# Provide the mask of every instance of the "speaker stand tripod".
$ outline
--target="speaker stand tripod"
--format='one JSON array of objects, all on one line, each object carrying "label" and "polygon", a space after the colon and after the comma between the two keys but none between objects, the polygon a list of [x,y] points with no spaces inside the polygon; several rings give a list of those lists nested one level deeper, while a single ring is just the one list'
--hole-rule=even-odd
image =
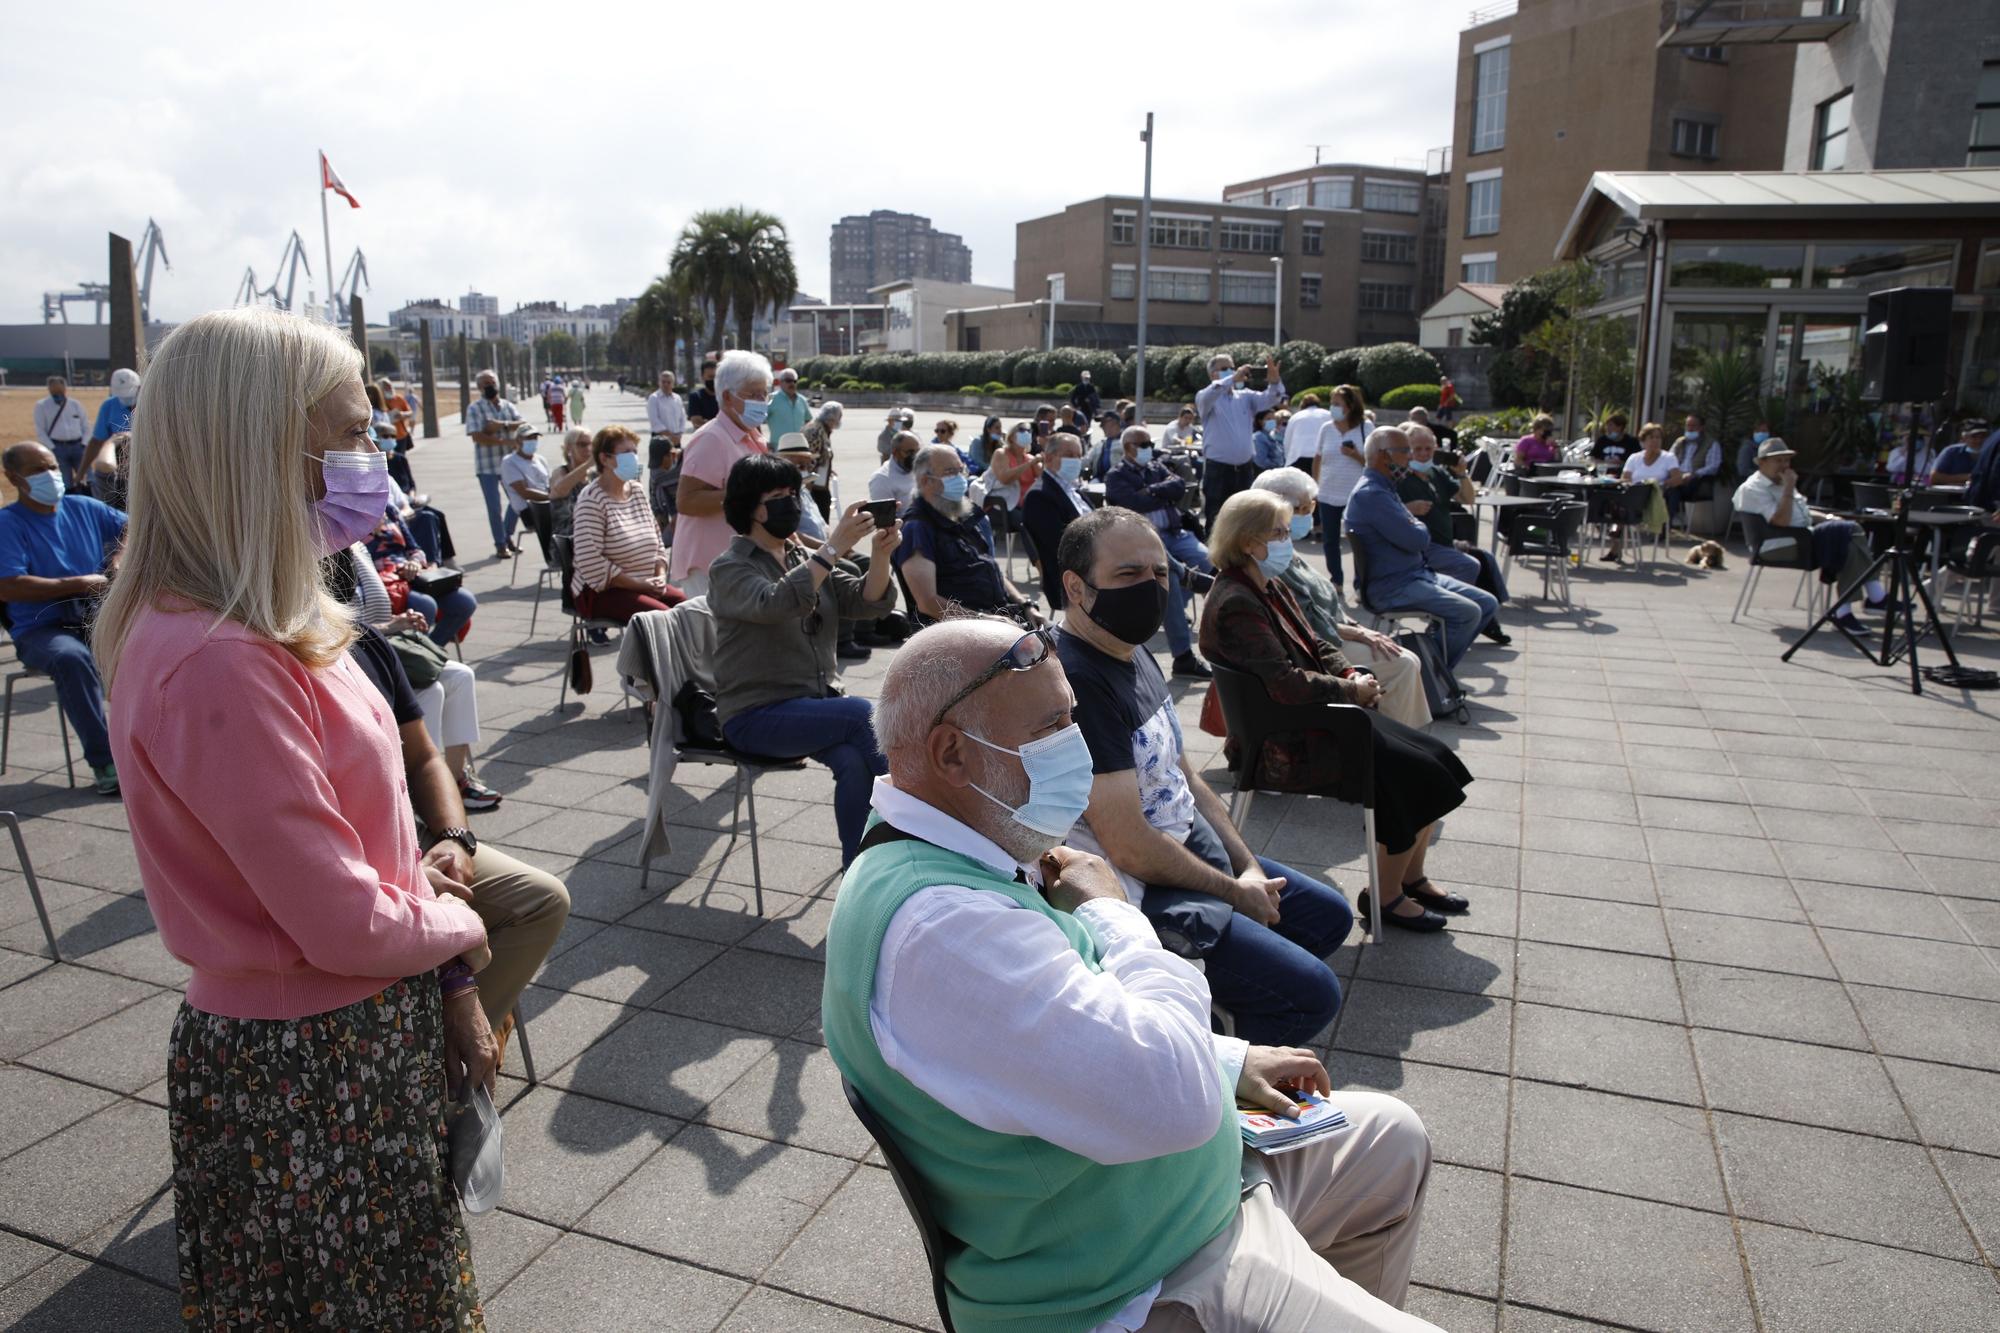
[{"label": "speaker stand tripod", "polygon": [[[1880,555],[1858,579],[1828,597],[1828,608],[1780,658],[1787,662],[1824,626],[1831,623],[1870,660],[1887,669],[1907,657],[1912,694],[1923,694],[1917,647],[1922,639],[1934,633],[1950,666],[1955,670],[1960,666],[1944,625],[1939,620],[1924,579],[1925,553],[1909,546],[1908,491],[1896,497],[1896,522],[1892,547]],[[1863,637],[1834,622],[1835,609],[1846,604],[1858,594],[1865,596],[1865,587],[1887,566],[1889,573],[1886,582],[1881,650],[1878,658]],[[1925,623],[1919,627],[1913,599],[1921,603]],[[1904,629],[1899,643],[1897,634],[1899,622]]]}]

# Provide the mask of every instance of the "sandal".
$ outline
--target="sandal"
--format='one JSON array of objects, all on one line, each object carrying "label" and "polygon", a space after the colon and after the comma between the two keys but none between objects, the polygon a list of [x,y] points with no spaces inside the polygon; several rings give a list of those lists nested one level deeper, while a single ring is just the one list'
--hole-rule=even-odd
[{"label": "sandal", "polygon": [[1469,901],[1455,892],[1436,890],[1426,876],[1416,881],[1402,885],[1404,893],[1427,909],[1449,915],[1469,913]]},{"label": "sandal", "polygon": [[[1434,932],[1443,929],[1447,923],[1445,916],[1426,908],[1416,915],[1410,916],[1397,913],[1393,909],[1405,900],[1405,895],[1400,894],[1395,898],[1385,903],[1382,909],[1382,918],[1384,925],[1417,932]],[[1370,896],[1365,890],[1358,893],[1355,909],[1358,918],[1364,921],[1370,920]],[[1418,902],[1416,898],[1409,898],[1413,902]]]}]

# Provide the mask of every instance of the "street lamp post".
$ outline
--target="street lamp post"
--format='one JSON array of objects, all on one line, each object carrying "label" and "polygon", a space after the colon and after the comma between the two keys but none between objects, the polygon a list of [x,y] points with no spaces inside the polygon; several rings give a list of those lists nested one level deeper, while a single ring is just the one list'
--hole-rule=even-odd
[{"label": "street lamp post", "polygon": [[1274,297],[1272,346],[1274,355],[1281,343],[1281,332],[1283,297],[1283,276],[1284,262],[1282,256],[1275,256],[1270,260],[1274,267]]},{"label": "street lamp post", "polygon": [[1146,365],[1148,330],[1150,215],[1153,138],[1153,112],[1146,114],[1146,127],[1141,136],[1145,146],[1144,182],[1138,222],[1139,251],[1137,281],[1137,347],[1135,369],[1135,421],[1142,426],[1145,422],[1146,394]]},{"label": "street lamp post", "polygon": [[1046,339],[1045,351],[1053,351],[1054,345],[1055,299],[1055,280],[1052,275],[1048,280],[1048,307]]}]

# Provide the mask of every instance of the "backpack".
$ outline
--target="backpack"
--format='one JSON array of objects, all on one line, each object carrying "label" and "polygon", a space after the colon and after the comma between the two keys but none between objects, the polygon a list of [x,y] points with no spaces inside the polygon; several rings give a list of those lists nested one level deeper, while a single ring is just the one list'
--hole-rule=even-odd
[{"label": "backpack", "polygon": [[1406,629],[1395,636],[1397,644],[1413,653],[1419,660],[1425,694],[1433,720],[1455,715],[1460,726],[1469,724],[1470,717],[1466,694],[1446,665],[1437,641],[1431,633]]}]

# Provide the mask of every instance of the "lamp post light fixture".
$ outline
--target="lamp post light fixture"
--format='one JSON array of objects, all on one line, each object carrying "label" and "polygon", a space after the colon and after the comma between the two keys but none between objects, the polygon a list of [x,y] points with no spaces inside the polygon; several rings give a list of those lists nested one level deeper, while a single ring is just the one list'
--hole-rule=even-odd
[{"label": "lamp post light fixture", "polygon": [[1283,278],[1284,262],[1282,256],[1275,256],[1270,260],[1274,267],[1274,298],[1272,346],[1274,356],[1281,342],[1281,329],[1283,298]]}]

